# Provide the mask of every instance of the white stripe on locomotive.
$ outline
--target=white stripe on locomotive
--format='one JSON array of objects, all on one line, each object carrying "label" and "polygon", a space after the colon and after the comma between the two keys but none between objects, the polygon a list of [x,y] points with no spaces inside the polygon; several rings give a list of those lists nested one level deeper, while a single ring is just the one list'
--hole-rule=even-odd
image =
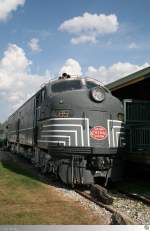
[{"label": "white stripe on locomotive", "polygon": [[[55,126],[58,127],[71,127],[69,128],[74,127],[78,127],[82,130],[80,131],[81,135],[81,146],[84,146],[84,140],[83,133],[83,129],[82,125],[67,124],[54,124],[50,125],[47,125],[43,126],[44,128],[47,127],[52,127],[50,126],[55,127]],[[57,131],[55,130],[48,130],[51,131]],[[76,130],[78,129],[74,130],[71,131],[75,131],[78,132]],[[61,130],[65,132],[67,130]]]},{"label": "white stripe on locomotive", "polygon": [[[63,136],[57,135],[41,135],[42,138],[50,138],[48,137],[57,138],[67,138],[68,140],[69,146],[71,146],[71,137],[70,136],[66,136],[62,135]],[[57,140],[56,139],[56,141],[57,141]]]},{"label": "white stripe on locomotive", "polygon": [[[81,123],[79,124],[72,124],[74,123],[69,124],[65,123],[65,124],[60,123],[58,124],[59,123],[51,124],[45,124],[44,123],[43,128],[50,127],[63,127],[63,129],[55,130],[57,129],[53,130],[44,130],[41,132],[65,132],[76,131],[75,145],[78,146],[78,142],[77,141],[80,136],[81,133],[81,146],[85,146],[85,142],[86,144],[87,142],[87,146],[90,146],[89,128],[89,119],[87,118],[53,118],[49,119],[43,122],[50,121],[58,121],[60,122],[69,121],[67,122],[72,121],[82,121],[80,122],[85,121],[86,123],[85,125],[86,137],[87,135],[86,142],[85,141],[84,133],[85,133],[83,130],[83,125]],[[64,127],[70,128],[74,127],[76,129],[74,130],[69,130],[67,129],[66,131]],[[80,128],[80,135],[79,133],[77,128]]]},{"label": "white stripe on locomotive", "polygon": [[[75,130],[43,130],[42,133],[58,133],[56,132],[61,133],[74,133],[75,137],[75,146],[78,146],[77,133],[77,131]],[[71,137],[71,136],[70,135],[70,137]]]},{"label": "white stripe on locomotive", "polygon": [[[109,147],[117,148],[119,144],[119,139],[120,141],[121,137],[120,135],[125,133],[120,131],[123,127],[124,128],[123,126],[124,122],[117,120],[107,120],[108,132],[108,139]],[[120,125],[115,125],[116,123]]]}]

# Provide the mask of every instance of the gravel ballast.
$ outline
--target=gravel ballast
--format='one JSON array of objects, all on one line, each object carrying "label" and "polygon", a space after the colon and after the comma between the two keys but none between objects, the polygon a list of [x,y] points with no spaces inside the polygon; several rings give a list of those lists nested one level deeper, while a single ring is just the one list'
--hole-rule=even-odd
[{"label": "gravel ballast", "polygon": [[90,210],[90,211],[92,214],[97,216],[98,215],[99,217],[103,216],[105,218],[104,223],[106,225],[110,224],[111,222],[111,218],[112,214],[104,208],[99,207],[99,206],[92,202],[81,196],[73,190],[61,188],[57,188],[56,186],[56,191],[61,193],[62,195],[68,199],[74,200],[75,201],[80,202],[81,206],[82,206],[86,209]]},{"label": "gravel ballast", "polygon": [[124,213],[125,214],[132,219],[136,223],[134,224],[141,225],[150,224],[150,206],[143,203],[143,202],[131,199],[124,195],[119,193],[115,194],[113,194],[114,199],[113,206],[116,209],[120,212]]}]

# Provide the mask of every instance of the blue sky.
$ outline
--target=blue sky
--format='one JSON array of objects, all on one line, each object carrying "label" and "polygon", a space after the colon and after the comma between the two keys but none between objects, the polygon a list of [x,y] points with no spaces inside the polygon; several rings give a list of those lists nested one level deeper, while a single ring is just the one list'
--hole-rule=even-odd
[{"label": "blue sky", "polygon": [[149,14],[150,4],[150,0],[135,0],[131,1],[111,0],[42,0],[0,0],[0,97],[0,107],[4,109],[0,114],[0,121],[5,120],[9,114],[13,111],[39,88],[40,84],[55,76],[56,77],[60,71],[69,71],[74,74],[90,75],[106,83],[148,66],[150,62],[150,35],[149,24],[150,18]]}]

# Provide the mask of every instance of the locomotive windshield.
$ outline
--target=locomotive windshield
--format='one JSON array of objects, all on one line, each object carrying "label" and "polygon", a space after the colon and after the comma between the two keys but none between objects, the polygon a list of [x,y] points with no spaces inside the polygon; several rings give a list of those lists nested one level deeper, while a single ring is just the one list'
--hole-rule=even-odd
[{"label": "locomotive windshield", "polygon": [[90,81],[86,81],[86,85],[88,89],[90,89],[98,86],[98,84],[94,82]]},{"label": "locomotive windshield", "polygon": [[82,88],[82,84],[80,80],[72,80],[66,81],[67,80],[60,82],[58,82],[52,85],[51,90],[52,88],[52,91],[57,93],[58,92],[67,91],[74,90],[78,90]]},{"label": "locomotive windshield", "polygon": [[108,89],[103,85],[104,84],[99,81],[95,79],[87,78],[86,79],[86,87],[89,89],[94,88],[98,86],[101,86],[105,91],[110,93]]}]

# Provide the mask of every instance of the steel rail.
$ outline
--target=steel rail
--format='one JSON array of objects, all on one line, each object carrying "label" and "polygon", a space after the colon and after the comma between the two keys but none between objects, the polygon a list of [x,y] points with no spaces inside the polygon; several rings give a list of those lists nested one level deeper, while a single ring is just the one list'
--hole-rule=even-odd
[{"label": "steel rail", "polygon": [[114,206],[107,205],[99,201],[98,201],[89,194],[85,192],[78,189],[75,189],[75,192],[92,202],[93,202],[97,205],[103,208],[104,208],[112,214],[112,219],[111,224],[124,225],[132,225],[136,223],[127,216],[123,214],[117,210],[112,207]]}]

